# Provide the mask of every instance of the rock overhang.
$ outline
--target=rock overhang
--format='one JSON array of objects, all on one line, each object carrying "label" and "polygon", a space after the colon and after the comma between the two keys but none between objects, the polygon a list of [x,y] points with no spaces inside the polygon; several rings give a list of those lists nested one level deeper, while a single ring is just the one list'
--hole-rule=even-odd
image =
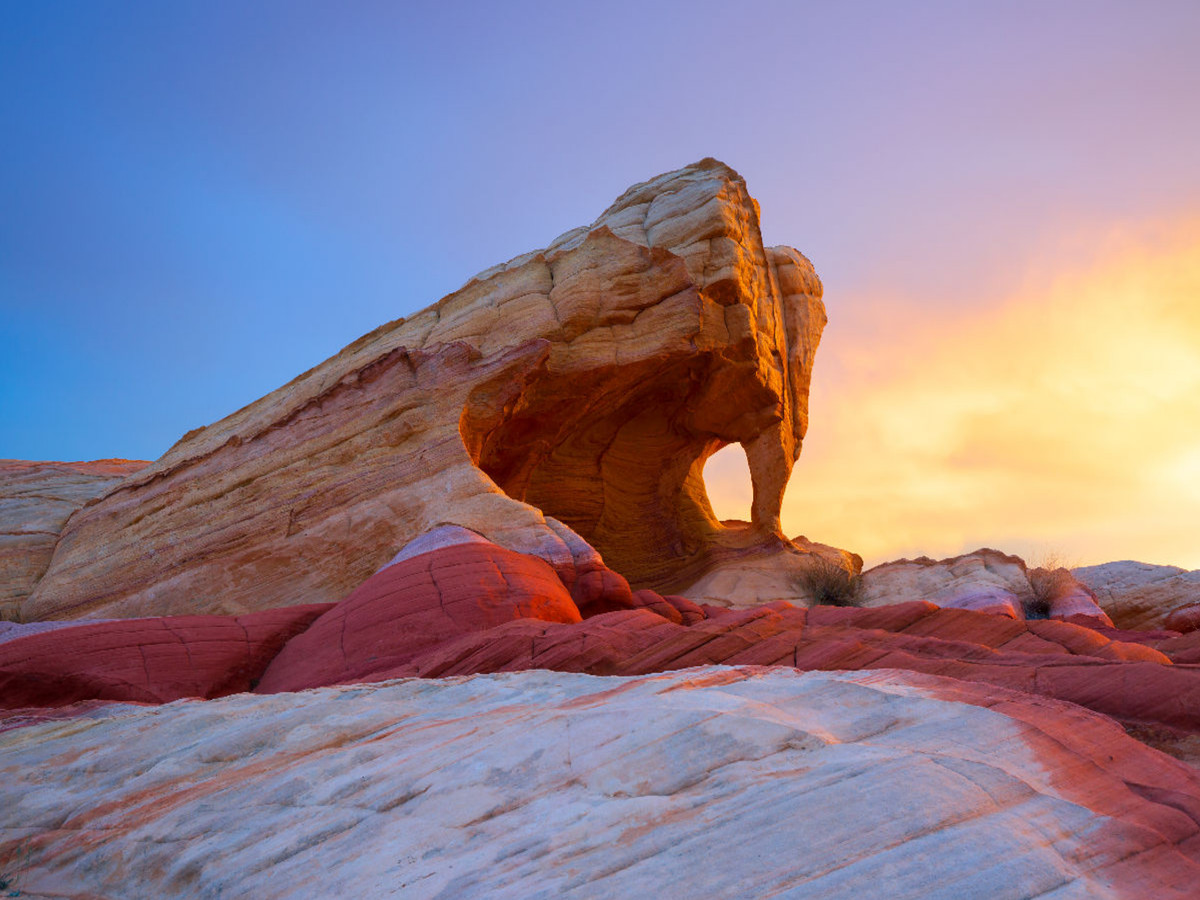
[{"label": "rock overhang", "polygon": [[[725,554],[788,544],[779,527],[779,505],[807,426],[807,389],[825,315],[819,278],[801,253],[762,245],[757,207],[739,174],[710,158],[630,188],[591,225],[567,233],[547,247],[486,271],[424,311],[378,328],[280,389],[215,424],[188,434],[159,460],[68,522],[47,573],[21,611],[24,619],[248,610],[339,599],[415,536],[440,525],[460,524],[509,549],[540,554],[562,536],[545,521],[552,516],[574,529],[637,587],[679,589]],[[702,469],[707,457],[730,442],[745,446],[754,484],[752,524],[731,530],[715,520],[703,486]]]}]

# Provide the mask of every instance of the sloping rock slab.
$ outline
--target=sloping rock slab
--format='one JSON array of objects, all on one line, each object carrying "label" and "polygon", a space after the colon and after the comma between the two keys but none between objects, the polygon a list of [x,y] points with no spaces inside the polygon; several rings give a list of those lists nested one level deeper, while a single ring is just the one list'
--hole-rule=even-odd
[{"label": "sloping rock slab", "polygon": [[137,709],[115,707],[90,719],[43,724],[0,735],[0,861],[11,861],[22,896],[107,900],[188,897],[308,898],[317,896],[435,898],[590,898],[668,897],[941,898],[1190,898],[1200,878],[1200,779],[1193,770],[1128,738],[1110,721],[1076,707],[909,673],[797,673],[786,670],[712,668],[640,678],[604,678],[536,672],[436,681],[418,680]]},{"label": "sloping rock slab", "polygon": [[147,462],[114,459],[79,462],[44,462],[0,459],[0,619],[15,618],[22,602],[31,592],[49,565],[60,533],[70,515],[87,503],[101,496],[128,476],[145,467]]}]

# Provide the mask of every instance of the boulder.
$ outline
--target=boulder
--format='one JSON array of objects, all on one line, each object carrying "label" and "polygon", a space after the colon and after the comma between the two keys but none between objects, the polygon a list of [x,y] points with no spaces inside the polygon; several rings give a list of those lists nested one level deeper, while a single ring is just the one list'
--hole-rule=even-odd
[{"label": "boulder", "polygon": [[257,688],[261,692],[296,690],[344,682],[378,680],[378,675],[404,665],[446,641],[467,634],[483,632],[503,623],[524,619],[569,624],[582,621],[579,608],[551,566],[538,557],[511,552],[481,539],[440,546],[392,562],[312,623],[305,633],[293,639],[270,665]]},{"label": "boulder", "polygon": [[809,574],[815,566],[818,570],[830,568],[852,580],[862,571],[862,558],[856,554],[798,536],[789,541],[759,542],[749,545],[741,554],[726,550],[717,565],[679,592],[698,603],[731,608],[751,608],[778,600],[807,606],[821,601],[812,594]]},{"label": "boulder", "polygon": [[1188,621],[1188,614],[1181,614],[1173,626],[1167,624],[1168,618],[1177,610],[1200,602],[1200,570],[1188,571],[1178,567],[1154,565],[1127,560],[1076,568],[1072,573],[1093,592],[1099,603],[1118,627],[1129,629],[1173,628]]},{"label": "boulder", "polygon": [[914,560],[902,559],[877,566],[863,573],[861,604],[867,606],[925,600],[944,607],[982,611],[1018,619],[1025,618],[1024,610],[1033,600],[1024,564],[1020,558],[989,549],[982,549],[972,553],[938,561],[923,557]]},{"label": "boulder", "polygon": [[1028,569],[1021,558],[985,548],[960,556],[936,561],[924,556],[914,560],[904,559],[879,565],[863,573],[859,605],[872,606],[926,599],[942,607],[968,609],[1019,619],[1034,618],[1069,619],[1081,616],[1094,619],[1097,625],[1109,626],[1113,624],[1085,585],[1073,578],[1067,570]]},{"label": "boulder", "polygon": [[[459,525],[511,550],[536,555],[573,576],[576,540],[592,547],[636,588],[675,594],[727,557],[786,542],[778,526],[783,492],[806,430],[809,379],[825,316],[820,283],[809,261],[791,248],[763,246],[756,205],[738,173],[710,159],[632,187],[592,224],[566,233],[548,246],[478,274],[459,290],[409,318],[387,323],[281,388],[218,422],[189,433],[157,461],[72,517],[57,543],[48,569],[20,610],[23,620],[244,612],[290,604],[339,601],[414,538],[440,526]],[[701,477],[706,458],[730,442],[746,448],[754,486],[751,523],[725,527],[713,517]]]}]

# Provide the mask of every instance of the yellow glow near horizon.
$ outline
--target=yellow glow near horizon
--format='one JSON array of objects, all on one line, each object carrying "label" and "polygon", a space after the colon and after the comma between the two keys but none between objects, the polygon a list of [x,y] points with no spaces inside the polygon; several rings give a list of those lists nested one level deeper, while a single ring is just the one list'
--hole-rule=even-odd
[{"label": "yellow glow near horizon", "polygon": [[[1130,558],[1200,569],[1200,222],[1186,222],[1156,237],[1110,241],[1102,259],[1075,271],[1028,279],[1023,289],[997,306],[969,314],[930,313],[904,298],[862,298],[858,308],[874,308],[888,319],[886,327],[839,328],[837,294],[827,297],[831,322],[817,358],[810,408],[810,432],[784,504],[784,530],[861,553],[869,565],[905,555],[947,556],[989,545],[1033,559],[1051,551],[1079,565]],[[750,500],[744,460],[735,446],[711,459],[705,475],[719,518],[746,517]]]}]

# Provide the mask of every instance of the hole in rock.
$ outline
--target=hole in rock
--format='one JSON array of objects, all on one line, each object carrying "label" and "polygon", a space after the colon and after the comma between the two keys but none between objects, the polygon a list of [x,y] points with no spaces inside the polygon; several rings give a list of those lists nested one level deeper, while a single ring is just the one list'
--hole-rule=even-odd
[{"label": "hole in rock", "polygon": [[[670,594],[686,588],[724,558],[743,555],[776,536],[750,524],[754,493],[744,446],[768,433],[779,423],[777,397],[760,382],[753,366],[732,364],[723,357],[691,351],[665,362],[654,358],[570,375],[543,373],[523,384],[503,375],[474,387],[459,422],[459,432],[473,462],[501,491],[563,522],[599,551],[608,566],[628,579],[632,586]],[[720,503],[716,512],[710,501],[710,490]],[[769,452],[762,452],[766,466],[774,462]],[[722,448],[713,465],[705,465]]]},{"label": "hole in rock", "polygon": [[753,499],[753,489],[748,460],[742,447],[737,444],[730,444],[709,457],[704,466],[703,477],[708,498],[716,518],[721,521],[738,520],[747,522],[751,520],[751,510]]},{"label": "hole in rock", "polygon": [[[726,381],[717,385],[724,395],[714,399],[706,367],[712,360],[691,356],[672,365],[615,370],[584,389],[572,384],[569,393],[558,380],[546,379],[525,387],[516,402],[498,409],[490,389],[480,391],[464,412],[459,430],[475,464],[504,492],[564,522],[599,551],[610,567],[626,577],[635,588],[646,587],[668,593],[688,585],[710,567],[725,533],[709,503],[704,478],[705,461],[724,441],[715,435],[723,431],[751,435],[765,427],[773,406],[759,418],[752,413],[767,406],[757,394],[729,399]],[[733,515],[747,517],[751,493],[743,454],[740,490],[725,493],[742,498]]]}]

